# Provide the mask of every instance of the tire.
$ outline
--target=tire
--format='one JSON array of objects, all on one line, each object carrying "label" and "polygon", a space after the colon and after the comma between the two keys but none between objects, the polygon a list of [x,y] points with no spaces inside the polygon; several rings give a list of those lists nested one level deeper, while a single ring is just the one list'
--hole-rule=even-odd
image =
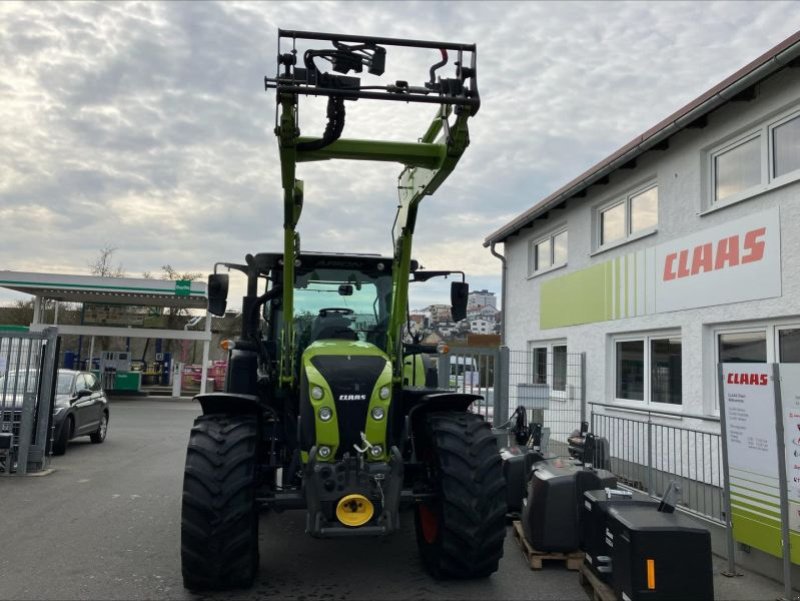
[{"label": "tire", "polygon": [[74,421],[72,415],[66,417],[66,419],[62,425],[61,429],[57,438],[53,444],[52,451],[54,455],[58,455],[60,456],[65,454],[69,440],[72,438],[74,430]]},{"label": "tire", "polygon": [[496,441],[490,427],[480,416],[464,412],[431,413],[427,418],[425,433],[429,449],[426,459],[435,496],[418,504],[415,511],[417,543],[423,565],[430,574],[437,578],[479,578],[486,577],[497,571],[503,548],[506,531],[505,519],[506,509],[504,476]]},{"label": "tire", "polygon": [[257,419],[252,416],[207,415],[196,418],[189,440],[183,486],[181,532],[181,555],[184,586],[191,590],[224,590],[251,586],[258,570],[259,561],[258,540],[258,508],[256,504],[258,436]]},{"label": "tire", "polygon": [[103,443],[106,437],[109,418],[108,413],[104,411],[101,418],[101,422],[96,431],[90,434],[90,439],[92,443],[97,444]]}]

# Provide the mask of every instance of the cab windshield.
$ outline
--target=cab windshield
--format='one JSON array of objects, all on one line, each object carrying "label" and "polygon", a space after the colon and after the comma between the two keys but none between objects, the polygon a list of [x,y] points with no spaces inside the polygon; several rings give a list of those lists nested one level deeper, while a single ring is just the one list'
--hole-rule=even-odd
[{"label": "cab windshield", "polygon": [[299,343],[302,349],[315,340],[330,339],[360,340],[384,346],[387,326],[392,283],[390,274],[372,275],[358,270],[346,269],[322,268],[297,276],[294,297],[294,321]]}]

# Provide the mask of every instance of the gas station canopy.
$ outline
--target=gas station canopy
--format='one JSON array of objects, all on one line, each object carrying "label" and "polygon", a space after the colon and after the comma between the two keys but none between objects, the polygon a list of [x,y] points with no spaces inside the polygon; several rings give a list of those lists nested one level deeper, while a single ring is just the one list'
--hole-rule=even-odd
[{"label": "gas station canopy", "polygon": [[[34,316],[29,330],[39,331],[52,326],[58,327],[59,334],[92,336],[92,349],[95,336],[186,340],[203,342],[203,359],[201,383],[201,392],[205,392],[211,332],[211,316],[207,311],[207,286],[205,282],[185,280],[166,280],[146,278],[121,278],[9,271],[0,271],[0,287],[34,296]],[[188,329],[189,325],[181,329],[134,327],[130,325],[76,325],[58,324],[58,311],[56,307],[53,324],[43,323],[44,313],[42,303],[44,299],[62,302],[86,303],[105,305],[148,306],[205,310],[205,326],[202,331]]]},{"label": "gas station canopy", "polygon": [[109,303],[116,304],[207,309],[206,283],[186,280],[165,280],[142,278],[120,278],[7,271],[0,271],[0,286],[9,289],[43,298],[68,302]]}]

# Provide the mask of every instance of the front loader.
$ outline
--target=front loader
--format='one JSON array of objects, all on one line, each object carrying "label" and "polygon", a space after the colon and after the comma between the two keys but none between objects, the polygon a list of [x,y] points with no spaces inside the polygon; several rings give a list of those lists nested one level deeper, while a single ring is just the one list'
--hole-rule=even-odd
[{"label": "front loader", "polygon": [[[259,567],[258,531],[260,511],[305,510],[307,534],[318,538],[384,536],[395,533],[412,509],[422,565],[435,577],[476,578],[495,573],[503,551],[506,505],[501,460],[490,426],[469,408],[479,397],[438,388],[430,354],[437,351],[409,335],[408,284],[462,272],[424,271],[412,257],[412,242],[420,201],[435,191],[452,172],[469,143],[468,122],[479,110],[475,45],[279,30],[278,72],[264,83],[277,100],[275,129],[281,163],[284,237],[282,252],[247,255],[243,263],[218,263],[209,279],[209,312],[225,314],[229,269],[241,271],[247,277],[240,336],[230,344],[225,391],[197,396],[203,411],[190,432],[184,480],[181,531],[182,570],[185,587],[195,590],[250,587]],[[303,182],[296,177],[299,163],[340,159],[395,162],[402,166],[391,256],[305,252],[296,229],[303,207]],[[342,138],[346,103],[377,100],[436,105],[436,116],[420,138],[410,142]],[[368,85],[353,73],[380,79],[389,63],[387,48],[435,55],[427,80],[416,86],[404,81]],[[298,100],[307,95],[327,97],[327,125],[321,138],[300,136]],[[465,317],[468,288],[462,277],[450,285],[454,321]],[[454,66],[452,78],[436,72]]]}]

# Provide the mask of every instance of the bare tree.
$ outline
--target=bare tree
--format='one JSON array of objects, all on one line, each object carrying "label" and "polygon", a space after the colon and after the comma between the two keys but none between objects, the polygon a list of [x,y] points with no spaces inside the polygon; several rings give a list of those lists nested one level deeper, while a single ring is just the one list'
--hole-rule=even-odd
[{"label": "bare tree", "polygon": [[125,277],[125,272],[121,262],[113,267],[113,256],[117,249],[106,243],[100,250],[95,260],[88,263],[88,266],[92,275],[100,277]]}]

